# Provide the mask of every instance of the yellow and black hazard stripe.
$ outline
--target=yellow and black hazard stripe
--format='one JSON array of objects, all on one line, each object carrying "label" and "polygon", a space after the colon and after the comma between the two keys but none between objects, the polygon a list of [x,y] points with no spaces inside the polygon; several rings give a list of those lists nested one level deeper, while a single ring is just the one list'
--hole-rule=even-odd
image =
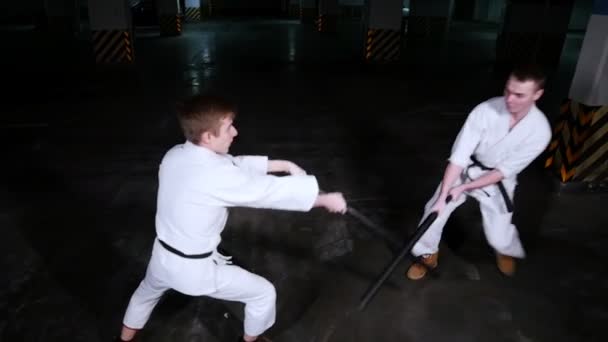
[{"label": "yellow and black hazard stripe", "polygon": [[383,29],[368,29],[365,44],[365,60],[368,62],[391,62],[399,60],[402,43],[402,35],[400,31]]},{"label": "yellow and black hazard stripe", "polygon": [[98,30],[93,32],[92,36],[93,44],[93,50],[95,55],[96,63],[101,64],[130,64],[134,62],[134,56],[133,41],[131,33],[129,31],[119,30]]},{"label": "yellow and black hazard stripe", "polygon": [[182,31],[182,19],[181,15],[161,15],[159,18],[160,28],[160,32],[162,36],[173,36],[180,35]]},{"label": "yellow and black hazard stripe", "polygon": [[553,138],[548,149],[548,157],[545,163],[545,167],[553,170],[563,183],[572,182],[586,182],[590,183],[601,182],[608,180],[608,106],[589,106],[570,100],[565,100],[561,107],[560,116],[553,129]]},{"label": "yellow and black hazard stripe", "polygon": [[184,17],[185,21],[189,22],[193,22],[200,21],[201,19],[201,8],[199,7],[186,7],[184,11]]},{"label": "yellow and black hazard stripe", "polygon": [[336,28],[337,19],[336,15],[320,14],[317,19],[316,22],[316,27],[318,32],[334,32]]}]

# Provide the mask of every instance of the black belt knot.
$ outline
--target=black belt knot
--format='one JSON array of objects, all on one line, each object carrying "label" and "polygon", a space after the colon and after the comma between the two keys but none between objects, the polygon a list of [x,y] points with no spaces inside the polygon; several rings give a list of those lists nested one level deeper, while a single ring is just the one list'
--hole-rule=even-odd
[{"label": "black belt knot", "polygon": [[[509,196],[502,181],[498,181],[497,185],[505,202],[506,207],[508,211],[509,212],[513,212],[513,205],[512,201]],[[494,168],[491,168],[486,166],[477,160],[477,159],[473,154],[470,158],[473,163],[472,166],[476,166],[481,168],[482,170],[489,171],[494,170]]]}]

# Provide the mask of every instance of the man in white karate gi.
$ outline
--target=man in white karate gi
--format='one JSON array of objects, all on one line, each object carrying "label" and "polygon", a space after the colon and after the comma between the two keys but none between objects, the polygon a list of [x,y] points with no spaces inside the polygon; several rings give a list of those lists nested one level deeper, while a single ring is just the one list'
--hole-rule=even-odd
[{"label": "man in white karate gi", "polygon": [[[539,69],[533,66],[524,66],[513,69],[504,87],[504,96],[490,99],[476,106],[466,120],[453,145],[451,155],[441,183],[433,196],[426,204],[423,219],[433,212],[438,212],[438,217],[412,249],[412,254],[419,258],[408,270],[407,275],[408,279],[417,280],[423,278],[429,269],[435,268],[438,263],[438,248],[444,226],[452,212],[465,201],[468,195],[479,201],[484,232],[488,242],[495,251],[498,269],[506,276],[512,276],[515,271],[515,258],[525,258],[525,253],[516,228],[512,223],[512,200],[517,181],[517,175],[545,150],[551,139],[551,128],[545,116],[534,104],[543,95],[545,78]],[[446,203],[448,196],[452,198],[450,202]]]},{"label": "man in white karate gi", "polygon": [[[323,207],[333,213],[346,213],[346,203],[341,193],[319,194],[319,188],[315,177],[308,174],[294,163],[260,156],[247,156],[233,157],[227,153],[238,131],[233,125],[235,110],[233,105],[221,98],[200,95],[191,98],[178,108],[178,118],[187,141],[172,148],[166,153],[160,165],[156,220],[156,237],[145,277],[132,296],[124,317],[120,340],[125,341],[133,340],[137,331],[143,328],[156,304],[166,290],[173,289],[184,294],[195,296],[206,295],[214,298],[243,302],[245,306],[244,330],[243,341],[253,341],[275,323],[275,289],[269,281],[230,263],[230,258],[219,254],[217,250],[228,215],[227,207],[236,206],[301,211],[308,211],[315,207]],[[288,176],[280,177],[267,174],[271,172],[287,172]]]}]

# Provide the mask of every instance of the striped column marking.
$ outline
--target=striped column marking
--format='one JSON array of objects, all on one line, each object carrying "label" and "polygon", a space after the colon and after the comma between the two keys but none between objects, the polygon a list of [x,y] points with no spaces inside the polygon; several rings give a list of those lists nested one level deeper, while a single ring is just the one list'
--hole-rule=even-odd
[{"label": "striped column marking", "polygon": [[199,7],[186,7],[184,11],[184,18],[186,22],[194,22],[201,21],[201,8]]},{"label": "striped column marking", "polygon": [[133,41],[131,33],[129,31],[119,30],[98,30],[93,32],[93,48],[97,64],[132,64],[134,61],[134,56]]},{"label": "striped column marking", "polygon": [[401,40],[402,36],[400,31],[395,30],[377,29],[368,29],[365,46],[365,60],[368,62],[392,62],[398,60],[401,48]]},{"label": "striped column marking", "polygon": [[166,36],[173,36],[180,35],[182,31],[182,19],[181,15],[163,15],[159,17],[160,31],[161,35]]},{"label": "striped column marking", "polygon": [[548,157],[545,163],[545,167],[553,170],[563,183],[576,181],[581,182],[599,182],[608,180],[608,106],[588,106],[568,99],[562,104],[559,118],[553,129],[553,137],[548,149]]}]

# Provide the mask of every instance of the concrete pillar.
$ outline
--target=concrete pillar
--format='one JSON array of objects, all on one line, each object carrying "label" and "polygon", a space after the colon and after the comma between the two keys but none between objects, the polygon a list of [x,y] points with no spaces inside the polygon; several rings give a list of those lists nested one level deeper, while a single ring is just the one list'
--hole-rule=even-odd
[{"label": "concrete pillar", "polygon": [[130,8],[127,0],[89,0],[89,14],[95,59],[98,64],[129,64],[134,63],[133,27]]},{"label": "concrete pillar", "polygon": [[336,32],[337,21],[339,12],[338,0],[319,0],[318,14],[317,23],[317,32]]},{"label": "concrete pillar", "polygon": [[207,0],[185,0],[184,2],[183,15],[184,21],[189,22],[199,22],[204,14],[203,12],[207,12],[209,11],[204,11],[205,5],[209,5]]},{"label": "concrete pillar", "polygon": [[574,0],[510,0],[506,5],[503,27],[497,38],[496,65],[501,77],[505,76],[514,64],[529,62],[534,62],[539,64],[549,71],[557,69],[568,28],[569,20]]},{"label": "concrete pillar", "polygon": [[409,42],[415,39],[444,39],[448,31],[451,20],[454,4],[454,0],[411,0],[409,17],[407,23],[407,38]]},{"label": "concrete pillar", "polygon": [[[590,19],[579,56],[571,88],[569,94],[571,98],[589,105],[604,105],[608,104],[608,5],[606,5],[607,12],[594,12]],[[603,10],[599,5],[597,11]]]},{"label": "concrete pillar", "polygon": [[585,31],[591,15],[594,3],[593,5],[594,0],[579,0],[574,3],[571,16],[570,15],[569,30],[572,31]]},{"label": "concrete pillar", "polygon": [[588,23],[586,32],[568,97],[561,106],[561,115],[554,125],[554,136],[549,148],[549,156],[544,166],[553,170],[563,185],[579,185],[608,187],[608,24],[608,0],[595,0],[593,11]]},{"label": "concrete pillar", "polygon": [[160,28],[160,32],[162,36],[174,36],[181,35],[182,29],[182,16],[180,7],[179,0],[157,0],[156,6],[157,8]]},{"label": "concrete pillar", "polygon": [[300,0],[300,19],[302,23],[314,23],[317,18],[318,11],[317,6],[317,0]]},{"label": "concrete pillar", "polygon": [[403,36],[402,23],[402,14],[403,0],[367,0],[364,11],[366,30],[364,53],[364,58],[367,63],[384,63],[397,61],[400,57]]},{"label": "concrete pillar", "polygon": [[79,30],[79,2],[76,0],[44,0],[44,5],[46,16],[46,26],[52,33],[59,34],[71,35]]}]

